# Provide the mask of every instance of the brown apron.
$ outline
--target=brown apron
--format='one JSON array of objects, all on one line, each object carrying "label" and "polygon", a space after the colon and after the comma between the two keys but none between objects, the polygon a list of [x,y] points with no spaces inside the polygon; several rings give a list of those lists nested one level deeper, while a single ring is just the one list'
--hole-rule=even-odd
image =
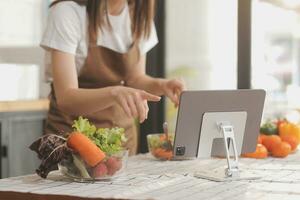
[{"label": "brown apron", "polygon": [[[79,88],[101,88],[109,86],[126,85],[126,81],[129,74],[136,65],[140,57],[137,39],[136,39],[127,53],[122,54],[101,46],[97,46],[96,39],[91,38],[87,57],[84,65],[79,73],[78,82],[79,80]],[[117,126],[125,129],[125,134],[128,140],[124,146],[129,149],[131,155],[136,154],[138,141],[137,129],[133,118],[128,117],[120,106],[116,105],[101,111],[82,116],[87,118],[99,128],[100,127],[111,128]],[[74,120],[78,118],[78,116],[73,116],[62,111],[57,105],[55,93],[53,85],[51,85],[51,92],[49,96],[50,100],[50,106],[47,120],[45,133],[59,133],[72,131],[71,126]],[[101,103],[101,99],[99,99],[99,104]]]}]

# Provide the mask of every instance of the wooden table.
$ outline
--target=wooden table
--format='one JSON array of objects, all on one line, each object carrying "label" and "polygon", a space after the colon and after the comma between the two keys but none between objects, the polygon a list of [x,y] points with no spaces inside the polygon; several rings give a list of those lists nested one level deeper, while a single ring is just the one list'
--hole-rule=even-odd
[{"label": "wooden table", "polygon": [[0,180],[0,199],[11,200],[27,199],[34,200],[66,200],[73,199],[77,200],[88,199],[158,199],[210,199],[219,200],[223,199],[238,200],[259,199],[257,200],[273,199],[288,200],[295,199],[300,200],[300,152],[288,156],[284,159],[269,158],[264,160],[246,159],[240,159],[242,171],[246,170],[261,176],[262,179],[251,181],[215,182],[193,177],[194,172],[200,169],[213,169],[227,164],[224,159],[195,160],[183,161],[159,161],[154,159],[148,154],[131,157],[128,162],[128,166],[126,172],[121,176],[110,181],[90,183],[83,183],[73,182],[56,172],[52,173],[47,179],[42,179],[35,175],[30,175],[5,179]]}]

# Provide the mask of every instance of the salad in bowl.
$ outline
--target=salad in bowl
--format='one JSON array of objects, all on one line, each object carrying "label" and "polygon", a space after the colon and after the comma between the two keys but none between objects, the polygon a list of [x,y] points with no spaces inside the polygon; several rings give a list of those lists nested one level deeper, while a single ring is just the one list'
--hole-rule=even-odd
[{"label": "salad in bowl", "polygon": [[128,151],[122,151],[115,154],[108,156],[94,166],[93,167],[86,163],[79,155],[74,153],[69,159],[65,159],[58,164],[59,171],[63,174],[77,181],[100,180],[110,179],[116,176],[122,172],[125,168],[127,160],[128,155]]},{"label": "salad in bowl", "polygon": [[116,127],[111,129],[107,128],[97,128],[86,119],[79,117],[78,120],[75,120],[73,126],[73,132],[65,134],[63,136],[52,134],[45,135],[30,145],[30,149],[37,152],[38,156],[42,161],[39,167],[36,171],[41,177],[46,178],[50,171],[56,170],[58,168],[61,173],[77,181],[90,181],[108,179],[115,177],[125,169],[128,156],[128,151],[123,148],[122,145],[126,140],[124,130],[125,129]]},{"label": "salad in bowl", "polygon": [[149,152],[156,158],[162,160],[171,160],[173,157],[173,148],[174,138],[174,134],[168,134],[168,136],[167,137],[165,133],[158,134],[151,134],[147,135],[147,139],[148,147]]}]

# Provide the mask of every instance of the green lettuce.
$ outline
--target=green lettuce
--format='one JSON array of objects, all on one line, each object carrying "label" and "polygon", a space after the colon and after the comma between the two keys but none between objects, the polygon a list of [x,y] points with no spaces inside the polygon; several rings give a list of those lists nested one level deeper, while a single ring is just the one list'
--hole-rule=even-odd
[{"label": "green lettuce", "polygon": [[100,128],[98,129],[92,124],[87,119],[80,116],[78,120],[74,120],[74,124],[71,126],[75,129],[74,130],[82,133],[92,140],[99,148],[107,154],[110,155],[117,153],[123,150],[122,143],[126,142],[125,131],[123,128],[115,127],[110,129],[108,128]]}]

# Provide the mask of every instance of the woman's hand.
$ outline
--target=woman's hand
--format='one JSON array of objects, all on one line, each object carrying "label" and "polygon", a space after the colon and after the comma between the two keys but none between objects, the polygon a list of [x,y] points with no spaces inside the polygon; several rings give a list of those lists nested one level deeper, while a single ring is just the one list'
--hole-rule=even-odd
[{"label": "woman's hand", "polygon": [[162,89],[164,93],[167,97],[171,99],[175,106],[176,108],[179,104],[179,100],[181,92],[185,89],[185,85],[183,81],[179,79],[172,79],[168,80],[163,80],[162,85]]},{"label": "woman's hand", "polygon": [[147,119],[149,109],[148,106],[147,101],[153,101],[155,102],[160,101],[161,97],[154,95],[151,94],[142,90],[121,86],[113,86],[111,92],[112,95],[116,103],[117,103],[123,108],[125,112],[128,116],[129,117],[139,118],[140,123],[141,123],[146,119]]}]

